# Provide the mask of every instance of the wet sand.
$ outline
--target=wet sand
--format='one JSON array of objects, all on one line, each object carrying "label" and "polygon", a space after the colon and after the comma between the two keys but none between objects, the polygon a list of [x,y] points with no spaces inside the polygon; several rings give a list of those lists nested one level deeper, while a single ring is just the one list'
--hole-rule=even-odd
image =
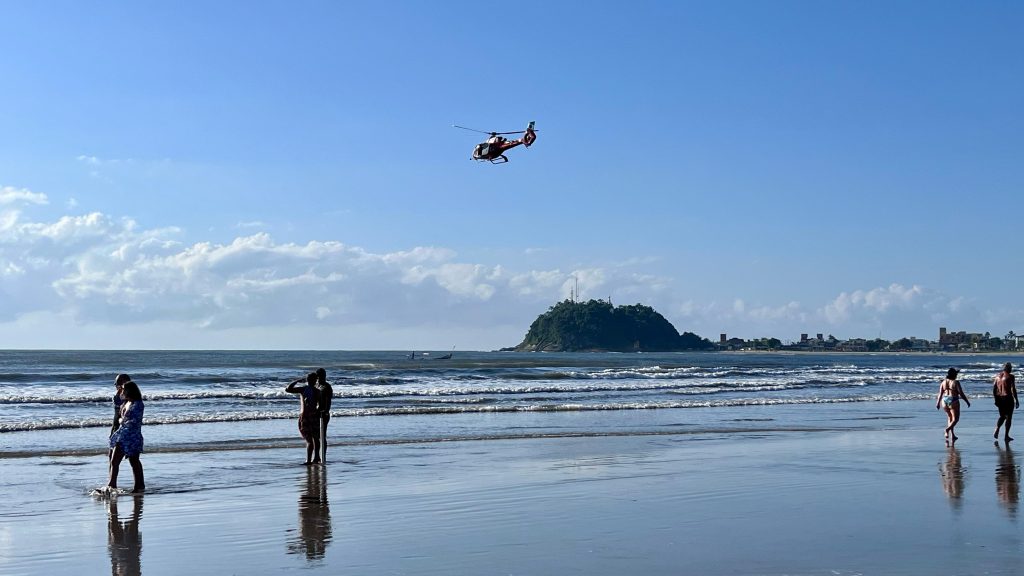
[{"label": "wet sand", "polygon": [[[0,574],[268,574],[291,573],[371,574],[765,574],[769,575],[936,574],[1024,574],[1024,535],[1019,518],[1020,467],[1024,452],[993,444],[987,423],[959,426],[957,448],[943,446],[940,424],[928,429],[744,432],[504,439],[340,446],[327,467],[304,468],[302,450],[295,447],[209,452],[161,452],[144,455],[149,493],[140,497],[95,498],[88,490],[103,481],[105,460],[102,456],[49,456],[0,460],[5,505],[0,513]],[[130,488],[131,472],[124,466],[121,486]]]}]

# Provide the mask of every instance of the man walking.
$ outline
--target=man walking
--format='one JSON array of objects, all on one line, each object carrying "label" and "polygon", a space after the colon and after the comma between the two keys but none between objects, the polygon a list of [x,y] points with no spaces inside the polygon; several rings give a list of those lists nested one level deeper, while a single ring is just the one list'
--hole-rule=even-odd
[{"label": "man walking", "polygon": [[998,439],[999,430],[1005,421],[1004,441],[1009,442],[1014,439],[1009,436],[1014,408],[1019,408],[1019,402],[1015,385],[1015,377],[1012,372],[1012,364],[1007,362],[1000,373],[994,377],[993,392],[994,400],[999,412],[999,416],[993,437]]}]

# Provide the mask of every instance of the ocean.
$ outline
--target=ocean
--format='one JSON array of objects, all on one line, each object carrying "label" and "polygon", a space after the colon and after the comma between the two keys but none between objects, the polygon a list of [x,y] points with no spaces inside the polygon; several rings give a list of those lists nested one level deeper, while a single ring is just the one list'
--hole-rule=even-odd
[{"label": "ocean", "polygon": [[[991,376],[1014,356],[861,354],[706,353],[659,354],[457,352],[447,361],[439,351],[410,360],[408,352],[155,351],[0,351],[0,483],[5,503],[0,515],[0,573],[16,576],[42,574],[322,573],[395,574],[677,574],[681,567],[700,574],[1022,573],[1019,521],[1020,468],[1012,447],[992,440]],[[121,371],[132,375],[145,396],[145,496],[97,491],[107,482],[107,446],[114,376]],[[298,399],[283,387],[317,367],[325,367],[336,391],[326,466],[303,466],[305,451],[297,430]],[[939,382],[950,366],[958,366],[973,406],[964,410],[955,446],[943,442],[944,414],[933,407]],[[132,488],[131,469],[122,463],[119,487]],[[935,541],[957,543],[921,556]]]},{"label": "ocean", "polygon": [[966,393],[990,395],[990,380],[1005,361],[1021,361],[1021,356],[956,355],[729,353],[567,353],[456,352],[452,359],[439,359],[445,352],[419,353],[414,360],[404,351],[0,351],[0,457],[102,451],[112,414],[111,399],[115,374],[126,371],[140,386],[146,402],[145,427],[147,450],[202,445],[246,447],[296,441],[297,397],[283,391],[287,383],[323,366],[334,388],[332,442],[353,443],[440,440],[560,434],[658,433],[668,428],[704,431],[738,425],[772,428],[843,426],[843,409],[828,409],[826,421],[815,416],[824,412],[800,407],[828,404],[835,406],[875,403],[903,413],[911,406],[926,411],[948,366],[958,366]]}]

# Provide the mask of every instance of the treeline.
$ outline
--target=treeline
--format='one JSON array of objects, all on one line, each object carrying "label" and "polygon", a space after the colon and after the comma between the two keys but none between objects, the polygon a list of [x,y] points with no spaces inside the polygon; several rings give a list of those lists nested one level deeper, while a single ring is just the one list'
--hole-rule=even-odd
[{"label": "treeline", "polygon": [[522,343],[511,349],[525,351],[671,351],[714,349],[714,345],[708,340],[690,332],[679,333],[671,323],[651,307],[639,304],[614,307],[611,303],[599,300],[576,302],[567,300],[558,303],[542,314],[532,323]]}]

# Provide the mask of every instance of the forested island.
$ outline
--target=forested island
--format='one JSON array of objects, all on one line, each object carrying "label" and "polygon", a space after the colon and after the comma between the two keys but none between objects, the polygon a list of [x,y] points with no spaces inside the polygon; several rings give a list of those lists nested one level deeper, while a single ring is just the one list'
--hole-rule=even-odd
[{"label": "forested island", "polygon": [[690,332],[679,333],[669,321],[651,307],[639,304],[614,307],[610,302],[598,300],[583,302],[565,300],[554,305],[532,323],[523,341],[515,347],[503,349],[513,351],[552,351],[565,352],[588,351],[648,351],[652,352],[702,350],[714,349],[714,345],[708,340]]}]

